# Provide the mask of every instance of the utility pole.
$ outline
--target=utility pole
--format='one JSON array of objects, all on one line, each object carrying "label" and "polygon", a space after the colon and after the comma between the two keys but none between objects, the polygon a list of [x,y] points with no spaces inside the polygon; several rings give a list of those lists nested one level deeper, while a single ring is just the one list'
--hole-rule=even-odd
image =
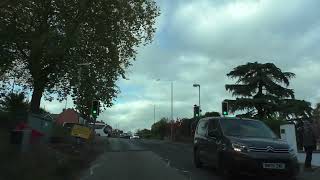
[{"label": "utility pole", "polygon": [[173,140],[173,120],[174,122],[173,117],[173,83],[171,80],[171,140]]},{"label": "utility pole", "polygon": [[[174,114],[173,109],[173,81],[169,81],[171,82],[171,121],[170,119],[171,123],[171,132],[170,137],[171,135],[171,140],[173,140],[173,112]],[[160,79],[155,80],[158,81],[160,81]]]},{"label": "utility pole", "polygon": [[155,116],[156,110],[156,106],[154,104],[154,125],[156,120],[156,114]]}]

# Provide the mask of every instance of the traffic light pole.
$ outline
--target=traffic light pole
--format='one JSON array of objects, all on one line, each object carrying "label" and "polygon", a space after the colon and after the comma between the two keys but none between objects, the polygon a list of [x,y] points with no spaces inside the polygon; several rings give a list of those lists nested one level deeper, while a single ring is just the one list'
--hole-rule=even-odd
[{"label": "traffic light pole", "polygon": [[96,121],[96,117],[94,117],[93,127],[95,128]]}]

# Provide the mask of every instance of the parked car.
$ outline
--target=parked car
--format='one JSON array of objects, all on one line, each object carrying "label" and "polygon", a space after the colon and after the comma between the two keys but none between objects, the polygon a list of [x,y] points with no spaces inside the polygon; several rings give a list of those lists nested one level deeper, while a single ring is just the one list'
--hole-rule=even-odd
[{"label": "parked car", "polygon": [[92,123],[90,123],[89,126],[93,128],[94,128],[95,134],[97,136],[110,137],[112,132],[112,129],[107,124],[101,123],[95,123],[95,125]]},{"label": "parked car", "polygon": [[201,119],[198,123],[194,138],[194,165],[199,168],[204,164],[207,164],[216,167],[218,171],[223,175],[247,174],[258,175],[283,175],[294,178],[298,174],[299,167],[296,155],[294,151],[286,142],[281,140],[275,135],[271,129],[262,122],[258,120],[235,118],[214,117]]}]

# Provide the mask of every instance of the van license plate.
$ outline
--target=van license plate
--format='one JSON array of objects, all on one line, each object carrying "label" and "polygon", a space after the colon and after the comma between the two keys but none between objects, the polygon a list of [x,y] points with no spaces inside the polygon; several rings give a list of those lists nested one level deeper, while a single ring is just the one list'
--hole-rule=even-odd
[{"label": "van license plate", "polygon": [[268,169],[285,169],[285,164],[283,163],[263,163],[263,168]]}]

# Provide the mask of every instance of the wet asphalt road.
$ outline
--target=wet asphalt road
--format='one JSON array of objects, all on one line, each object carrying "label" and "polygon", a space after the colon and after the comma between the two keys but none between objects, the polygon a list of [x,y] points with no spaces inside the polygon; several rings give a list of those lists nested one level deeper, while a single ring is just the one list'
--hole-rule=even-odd
[{"label": "wet asphalt road", "polygon": [[[192,157],[192,144],[174,143],[166,141],[135,139],[106,138],[105,140],[110,142],[106,146],[106,151],[96,161],[92,163],[90,168],[83,173],[81,180],[222,180],[223,178],[219,177],[213,168],[208,167],[204,167],[200,169],[194,167]],[[258,179],[255,177],[237,177],[234,179],[246,179],[251,180]],[[257,178],[260,180],[263,178]]]},{"label": "wet asphalt road", "polygon": [[81,180],[187,180],[186,176],[185,176],[172,167],[158,155],[144,147],[139,145],[135,140],[112,138],[110,138],[107,146],[106,144],[106,152],[100,156],[82,176]]}]

